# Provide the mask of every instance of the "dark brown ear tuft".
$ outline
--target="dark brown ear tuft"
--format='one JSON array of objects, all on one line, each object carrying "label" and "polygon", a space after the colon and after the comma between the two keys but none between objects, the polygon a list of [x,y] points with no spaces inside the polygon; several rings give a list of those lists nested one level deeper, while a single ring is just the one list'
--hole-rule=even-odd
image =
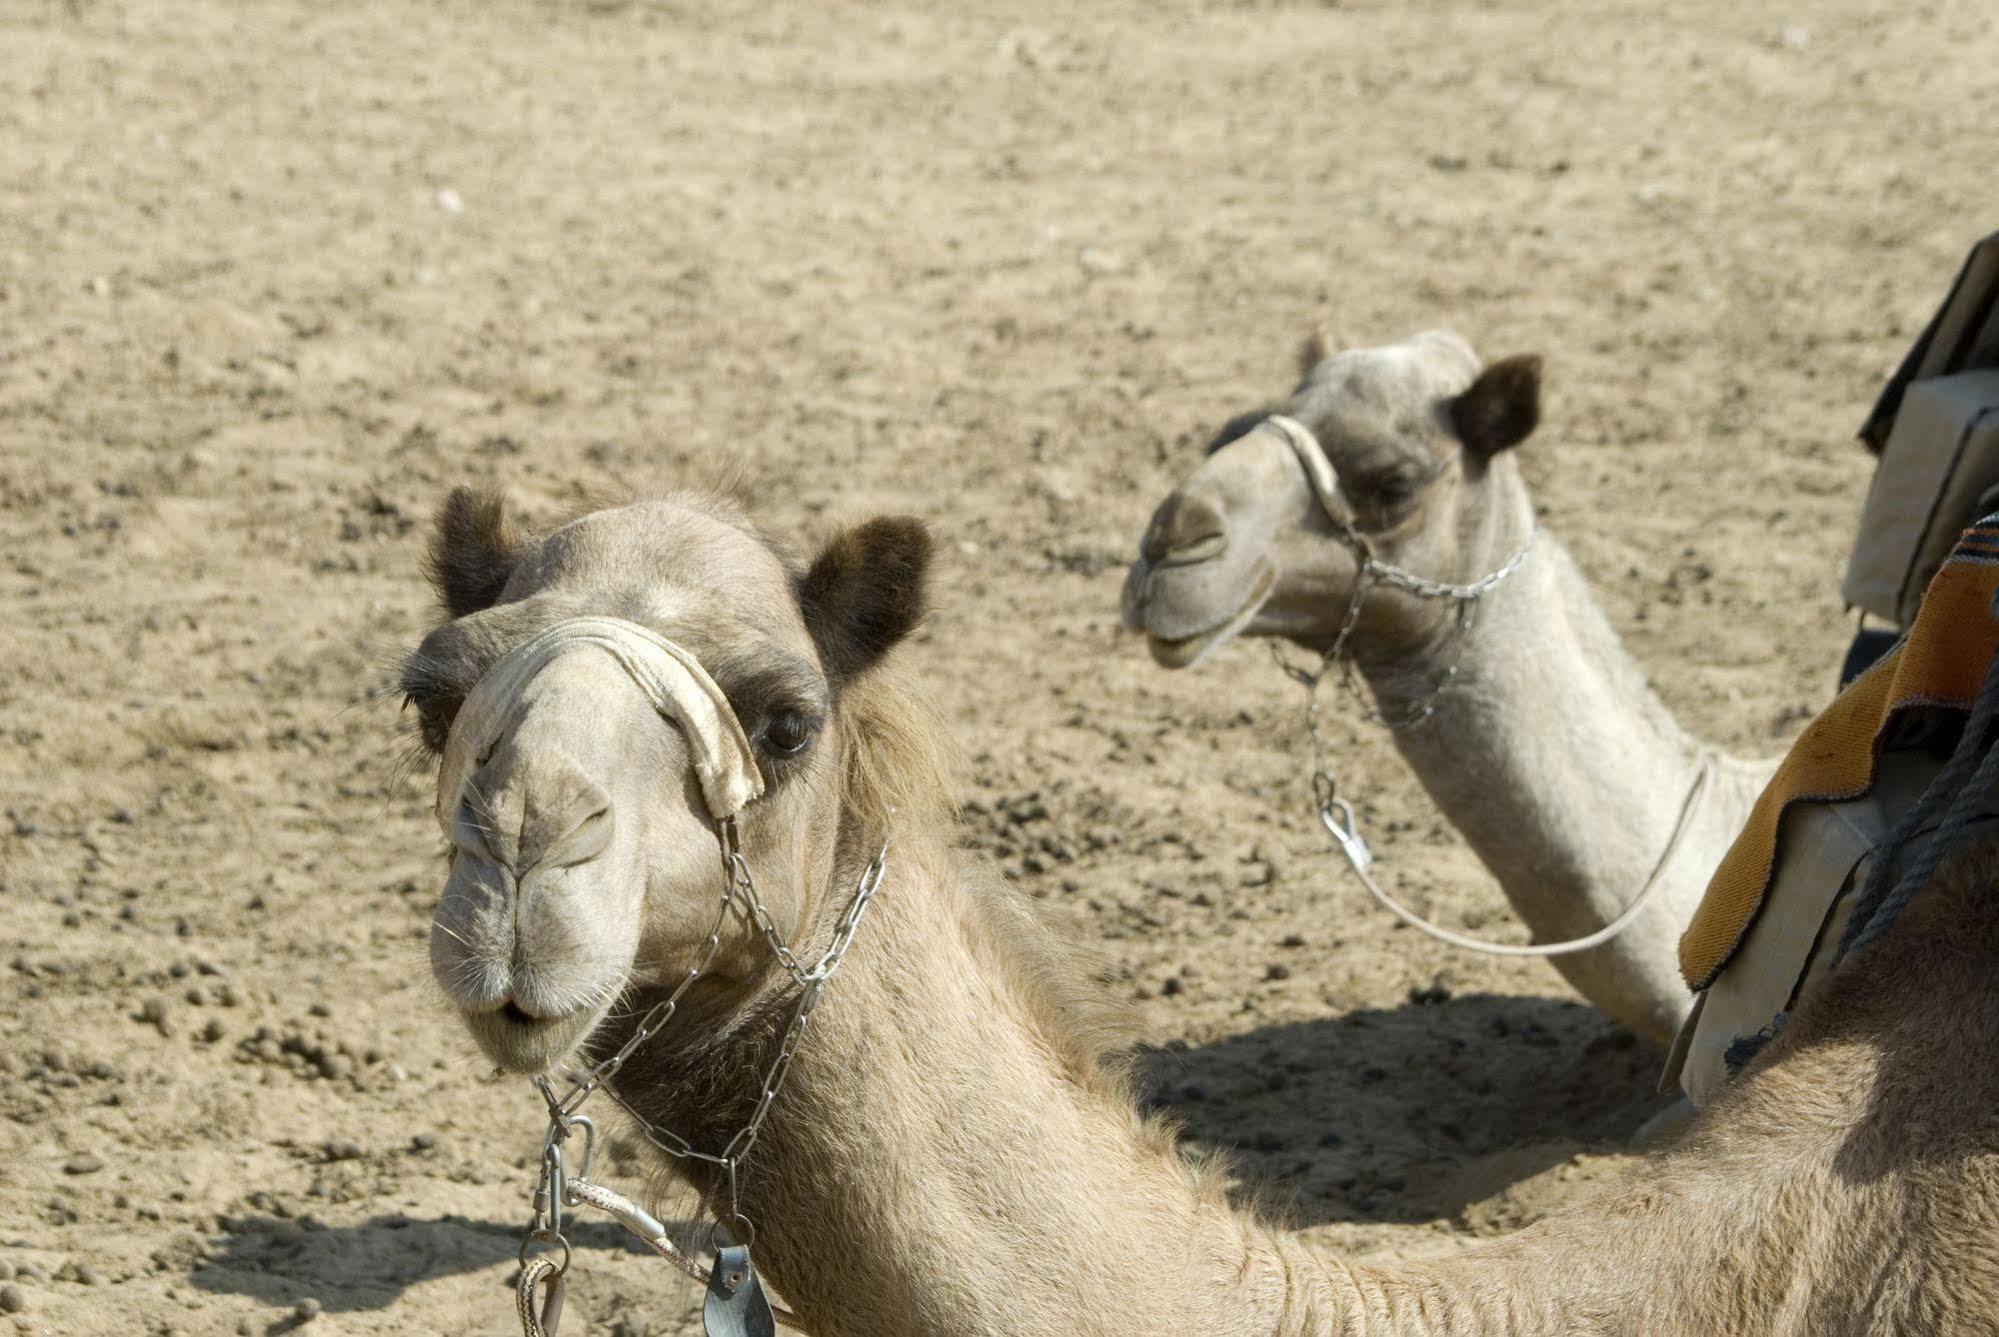
[{"label": "dark brown ear tuft", "polygon": [[1332,341],[1328,331],[1322,327],[1316,327],[1301,343],[1297,354],[1299,378],[1304,378],[1321,362],[1332,354]]},{"label": "dark brown ear tuft", "polygon": [[828,672],[836,684],[867,670],[921,621],[927,609],[927,579],[932,543],[921,521],[908,517],[880,517],[841,532],[824,547],[799,582],[798,595],[807,625]]},{"label": "dark brown ear tuft", "polygon": [[526,545],[506,511],[504,499],[499,492],[483,492],[461,485],[448,495],[437,514],[425,570],[449,618],[455,619],[491,606],[497,601]]},{"label": "dark brown ear tuft", "polygon": [[1540,414],[1541,360],[1538,355],[1520,355],[1499,360],[1486,368],[1468,390],[1446,402],[1453,429],[1467,450],[1486,459],[1525,440],[1538,426]]}]

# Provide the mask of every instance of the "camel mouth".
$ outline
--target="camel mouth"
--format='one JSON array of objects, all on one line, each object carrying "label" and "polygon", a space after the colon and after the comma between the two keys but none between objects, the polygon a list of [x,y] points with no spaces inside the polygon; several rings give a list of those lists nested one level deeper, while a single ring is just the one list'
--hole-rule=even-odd
[{"label": "camel mouth", "polygon": [[1275,585],[1275,570],[1266,565],[1260,571],[1250,594],[1237,611],[1208,628],[1185,637],[1169,638],[1147,630],[1148,647],[1155,662],[1166,669],[1179,669],[1195,667],[1248,626],[1262,609]]},{"label": "camel mouth", "polygon": [[496,1010],[463,1014],[463,1019],[480,1048],[502,1071],[533,1076],[550,1072],[579,1047],[595,1027],[602,1009],[585,1009],[549,1018],[535,1017],[511,1002]]}]

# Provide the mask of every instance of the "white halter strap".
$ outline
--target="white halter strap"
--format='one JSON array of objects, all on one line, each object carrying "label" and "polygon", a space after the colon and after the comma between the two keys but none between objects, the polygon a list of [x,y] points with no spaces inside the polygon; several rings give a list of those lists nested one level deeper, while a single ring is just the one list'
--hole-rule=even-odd
[{"label": "white halter strap", "polygon": [[1335,524],[1342,527],[1350,527],[1350,518],[1339,499],[1337,474],[1313,432],[1295,419],[1279,414],[1270,414],[1262,420],[1263,424],[1273,428],[1292,448],[1322,509]]},{"label": "white halter strap", "polygon": [[460,709],[446,745],[440,777],[437,816],[448,832],[465,787],[514,719],[523,693],[536,676],[559,656],[589,647],[609,654],[645,695],[657,713],[684,734],[709,813],[720,822],[760,795],[763,787],[752,748],[725,695],[691,652],[642,625],[613,617],[585,616],[558,621],[501,658],[478,681]]}]

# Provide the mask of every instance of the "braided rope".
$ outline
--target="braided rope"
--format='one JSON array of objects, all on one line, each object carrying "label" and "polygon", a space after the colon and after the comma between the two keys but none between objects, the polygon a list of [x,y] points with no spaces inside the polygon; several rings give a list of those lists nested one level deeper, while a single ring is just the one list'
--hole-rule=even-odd
[{"label": "braided rope", "polygon": [[[523,1266],[516,1288],[517,1311],[522,1327],[523,1337],[555,1337],[560,1324],[566,1292],[564,1273],[548,1256],[536,1256]],[[547,1293],[537,1309],[536,1289],[545,1284]]]}]

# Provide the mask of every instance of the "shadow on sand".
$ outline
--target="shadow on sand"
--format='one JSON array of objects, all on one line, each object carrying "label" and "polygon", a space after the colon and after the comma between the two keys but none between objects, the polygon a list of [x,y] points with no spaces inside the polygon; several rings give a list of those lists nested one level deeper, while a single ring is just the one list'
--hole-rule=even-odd
[{"label": "shadow on sand", "polygon": [[[328,1313],[387,1309],[409,1288],[425,1281],[489,1268],[499,1259],[512,1259],[519,1244],[522,1226],[449,1215],[429,1220],[386,1214],[355,1225],[309,1227],[268,1215],[233,1218],[223,1239],[193,1276],[194,1284],[206,1291],[248,1296],[286,1310],[309,1296],[320,1300]],[[644,1251],[615,1222],[569,1221],[564,1230],[581,1264],[591,1252]],[[284,1319],[264,1330],[275,1335],[305,1326],[302,1320]]]},{"label": "shadow on sand", "polygon": [[[1626,1030],[1580,1004],[1530,997],[1470,995],[1262,1028],[1209,1045],[1149,1051],[1139,1060],[1149,1104],[1175,1113],[1193,1143],[1229,1152],[1245,1173],[1247,1190],[1304,1226],[1333,1222],[1418,1222],[1446,1218],[1583,1150],[1622,1151],[1644,1119],[1670,1102],[1654,1092],[1661,1056]],[[520,1225],[449,1215],[429,1220],[386,1214],[356,1225],[311,1227],[272,1216],[237,1217],[193,1280],[203,1290],[249,1296],[284,1310],[311,1296],[333,1313],[385,1309],[418,1282],[489,1268],[519,1245]],[[572,1222],[566,1231],[577,1253],[639,1249],[622,1228],[601,1220]],[[288,1318],[266,1329],[275,1335],[304,1325]]]},{"label": "shadow on sand", "polygon": [[1148,1102],[1179,1117],[1191,1142],[1229,1152],[1257,1197],[1305,1226],[1330,1222],[1419,1222],[1453,1217],[1466,1208],[1583,1150],[1624,1151],[1645,1119],[1673,1102],[1655,1092],[1662,1054],[1592,1008],[1560,1000],[1479,994],[1263,1028],[1210,1045],[1150,1051],[1140,1061]]}]

